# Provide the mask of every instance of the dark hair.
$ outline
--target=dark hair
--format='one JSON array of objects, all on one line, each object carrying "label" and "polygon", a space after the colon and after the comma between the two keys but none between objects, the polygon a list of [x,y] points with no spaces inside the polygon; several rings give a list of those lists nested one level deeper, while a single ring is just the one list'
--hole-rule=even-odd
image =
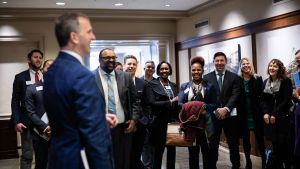
[{"label": "dark hair", "polygon": [[120,66],[118,65],[123,66],[120,62],[116,62],[115,65],[115,67]]},{"label": "dark hair", "polygon": [[160,69],[162,64],[164,63],[168,65],[169,69],[169,75],[172,75],[172,69],[171,64],[165,61],[161,61],[157,66],[156,71],[156,73],[159,77],[160,75]]},{"label": "dark hair", "polygon": [[55,22],[55,34],[60,47],[65,47],[70,39],[70,33],[73,32],[78,32],[80,29],[80,24],[78,20],[79,17],[81,17],[85,18],[89,20],[87,16],[81,13],[66,13],[57,18]]},{"label": "dark hair", "polygon": [[286,78],[286,70],[283,63],[278,59],[273,59],[269,62],[267,70],[267,74],[270,75],[269,72],[269,65],[272,63],[274,63],[279,67],[277,75],[277,78],[281,79],[281,80]]},{"label": "dark hair", "polygon": [[150,60],[149,60],[145,62],[145,66],[147,63],[153,64],[155,67],[155,65],[154,61]]},{"label": "dark hair", "polygon": [[27,58],[30,59],[32,57],[33,53],[37,52],[41,54],[41,55],[43,59],[43,52],[37,49],[35,49],[31,51],[27,54]]},{"label": "dark hair", "polygon": [[108,50],[113,51],[113,50],[109,48],[106,48],[102,49],[99,53],[99,59],[102,58],[102,55],[105,50]]},{"label": "dark hair", "polygon": [[49,59],[45,60],[43,64],[43,69],[47,63],[47,62],[51,61],[55,61],[52,59]]},{"label": "dark hair", "polygon": [[227,57],[226,57],[225,53],[221,52],[218,52],[214,54],[214,59],[219,56],[223,56],[225,59],[225,61],[227,61]]},{"label": "dark hair", "polygon": [[126,55],[124,58],[124,64],[125,64],[127,59],[133,59],[137,61],[135,62],[138,62],[136,57],[133,55]]},{"label": "dark hair", "polygon": [[299,52],[300,54],[300,49],[296,51],[295,54],[296,56]]},{"label": "dark hair", "polygon": [[202,67],[203,69],[205,62],[203,58],[204,57],[199,56],[197,56],[193,57],[190,61],[190,64],[191,66],[196,63],[199,63]]}]

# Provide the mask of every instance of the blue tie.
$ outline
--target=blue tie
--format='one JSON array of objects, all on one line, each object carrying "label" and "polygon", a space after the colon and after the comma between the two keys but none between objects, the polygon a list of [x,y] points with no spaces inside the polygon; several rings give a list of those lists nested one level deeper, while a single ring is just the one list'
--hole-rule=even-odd
[{"label": "blue tie", "polygon": [[115,114],[116,114],[116,106],[114,93],[113,86],[111,78],[112,75],[110,74],[106,74],[107,78],[108,92],[108,113]]},{"label": "blue tie", "polygon": [[220,91],[221,91],[222,87],[222,78],[223,74],[221,73],[216,74],[218,75],[218,83]]}]

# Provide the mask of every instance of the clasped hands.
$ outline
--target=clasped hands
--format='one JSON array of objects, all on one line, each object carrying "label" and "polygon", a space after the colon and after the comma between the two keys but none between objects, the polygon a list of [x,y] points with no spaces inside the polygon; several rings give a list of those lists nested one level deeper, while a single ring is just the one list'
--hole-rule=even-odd
[{"label": "clasped hands", "polygon": [[271,116],[268,114],[264,114],[264,120],[266,124],[275,124],[275,120],[276,120],[275,116],[271,115]]}]

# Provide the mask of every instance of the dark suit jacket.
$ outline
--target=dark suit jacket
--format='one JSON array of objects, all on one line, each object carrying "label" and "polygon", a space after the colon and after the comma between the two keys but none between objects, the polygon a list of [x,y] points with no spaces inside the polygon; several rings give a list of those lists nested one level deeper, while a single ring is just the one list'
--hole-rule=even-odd
[{"label": "dark suit jacket", "polygon": [[[206,111],[212,112],[213,111],[217,108],[216,101],[217,100],[216,95],[216,91],[213,86],[209,83],[207,81],[203,80],[201,83],[204,89],[204,97],[203,95],[204,102],[206,105],[205,107]],[[189,92],[187,91],[186,93],[186,89],[187,90],[192,86],[192,82],[186,82],[181,85],[180,90],[178,96],[178,101],[179,105],[183,105],[184,103],[188,102],[188,96]]]},{"label": "dark suit jacket", "polygon": [[105,116],[104,101],[100,95],[95,79],[92,73],[86,68],[74,57],[64,52],[60,52],[57,58],[44,76],[44,103],[49,118],[49,122],[52,130],[52,134],[49,152],[49,169],[84,169],[79,151],[84,148],[86,153],[88,162],[91,169],[112,169],[111,145],[110,132]]},{"label": "dark suit jacket", "polygon": [[235,74],[231,72],[226,70],[225,73],[223,81],[222,90],[219,89],[215,71],[212,72],[204,76],[204,80],[208,81],[209,82],[213,85],[216,90],[217,94],[217,104],[219,108],[223,107],[227,107],[231,110],[230,111],[234,108],[236,108],[240,93],[240,78]]},{"label": "dark suit jacket", "polygon": [[[116,78],[119,96],[124,112],[125,116],[125,121],[132,120],[137,121],[139,117],[137,98],[137,92],[135,87],[133,81],[132,77],[128,74],[122,71],[115,71]],[[99,66],[98,69],[94,70],[93,73],[95,78],[103,100],[105,100],[105,98],[102,84],[101,79],[99,73]]]},{"label": "dark suit jacket", "polygon": [[139,104],[140,102],[139,118],[139,122],[145,125],[147,125],[149,123],[149,119],[151,115],[151,112],[149,102],[146,93],[146,84],[147,82],[143,80],[136,77],[135,78],[135,85],[137,92],[137,96]]},{"label": "dark suit jacket", "polygon": [[27,86],[26,81],[30,81],[31,80],[30,76],[29,69],[27,70],[22,72],[16,75],[13,84],[13,90],[11,104],[12,115],[11,116],[11,121],[13,122],[14,126],[19,123],[23,123],[25,126],[29,126],[29,120],[28,115],[26,111],[25,104],[25,95]]},{"label": "dark suit jacket", "polygon": [[[28,115],[30,119],[31,123],[30,129],[31,127],[31,130],[34,126],[41,134],[45,130],[48,125],[43,121],[41,119],[45,112],[44,104],[43,99],[43,92],[42,87],[44,86],[40,85],[32,84],[33,85],[29,85],[26,90],[25,105],[26,109],[29,114]],[[32,134],[34,133],[36,132],[32,132]]]}]

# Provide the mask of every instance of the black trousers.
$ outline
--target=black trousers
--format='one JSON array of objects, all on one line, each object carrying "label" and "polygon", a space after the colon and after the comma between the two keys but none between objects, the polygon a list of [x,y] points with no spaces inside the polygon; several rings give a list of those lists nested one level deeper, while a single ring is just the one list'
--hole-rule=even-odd
[{"label": "black trousers", "polygon": [[35,169],[47,169],[48,159],[48,150],[50,143],[50,142],[43,139],[38,136],[33,136],[32,143],[33,143],[33,147],[35,155]]},{"label": "black trousers", "polygon": [[130,169],[143,169],[145,168],[144,165],[141,160],[141,155],[143,150],[144,142],[146,134],[146,126],[138,122],[136,126],[136,130],[133,134],[133,139],[132,143],[133,147],[132,148],[131,161],[131,165]]},{"label": "black trousers", "polygon": [[196,139],[196,146],[188,147],[189,155],[189,168],[192,169],[199,169],[199,159],[200,147],[201,149],[203,164],[203,169],[211,169],[212,161],[210,150],[207,142],[207,138],[204,131],[201,131],[197,134]]},{"label": "black trousers", "polygon": [[131,152],[132,144],[132,133],[128,134],[124,133],[125,125],[123,122],[122,124],[118,124],[115,128],[111,129],[112,140],[114,161],[115,169],[130,169]]},{"label": "black trousers", "polygon": [[[246,161],[250,160],[251,145],[250,142],[250,131],[249,129],[245,129],[244,131],[243,129],[243,147],[245,155]],[[262,161],[265,162],[265,145],[263,135],[260,131],[259,133],[256,129],[253,129],[256,140],[258,144],[258,148],[261,155]]]},{"label": "black trousers", "polygon": [[238,169],[240,166],[239,146],[238,127],[238,121],[236,116],[231,117],[227,117],[223,120],[219,120],[214,117],[216,116],[213,116],[213,121],[215,129],[215,133],[216,137],[215,140],[211,141],[210,145],[211,149],[212,157],[212,162],[213,164],[212,169],[217,169],[216,164],[218,160],[218,152],[220,137],[223,128],[226,138],[229,147],[230,155],[230,160],[232,164],[232,169]]}]

